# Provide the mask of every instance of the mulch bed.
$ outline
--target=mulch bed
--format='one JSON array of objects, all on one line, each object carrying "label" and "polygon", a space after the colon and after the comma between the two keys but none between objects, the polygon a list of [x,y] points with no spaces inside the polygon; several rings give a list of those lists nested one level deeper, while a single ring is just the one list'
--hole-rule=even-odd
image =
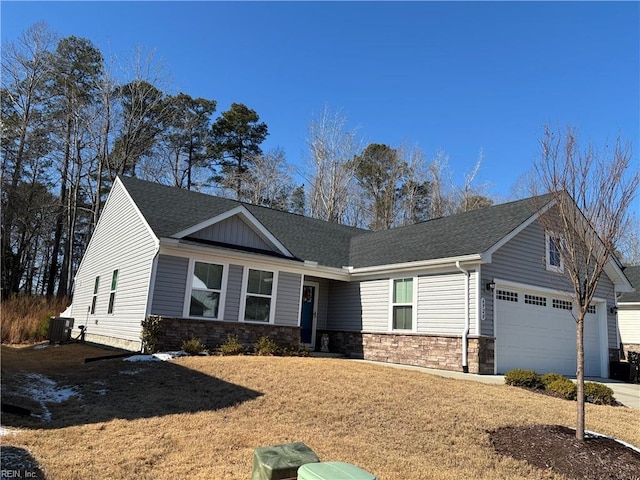
[{"label": "mulch bed", "polygon": [[519,426],[505,427],[489,432],[493,446],[499,454],[525,461],[531,465],[544,470],[551,470],[572,479],[597,480],[640,480],[640,453],[610,438],[590,436],[586,433],[584,442],[578,441],[575,436],[575,431],[567,427],[555,425]]}]

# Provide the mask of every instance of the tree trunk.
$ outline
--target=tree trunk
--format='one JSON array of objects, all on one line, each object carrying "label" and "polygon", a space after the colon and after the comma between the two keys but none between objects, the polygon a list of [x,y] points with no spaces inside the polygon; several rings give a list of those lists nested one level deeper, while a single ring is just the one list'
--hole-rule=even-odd
[{"label": "tree trunk", "polygon": [[585,312],[579,312],[577,322],[577,335],[576,339],[577,345],[577,410],[576,433],[576,438],[581,441],[584,440],[585,420],[585,408],[584,385],[584,344],[583,340],[584,330],[584,322]]},{"label": "tree trunk", "polygon": [[56,227],[55,231],[50,270],[47,288],[47,296],[50,297],[54,296],[55,284],[58,268],[58,259],[62,237],[64,220],[64,210],[66,201],[67,179],[70,155],[70,149],[72,121],[70,114],[67,119],[65,145],[65,150],[61,175],[59,206],[56,222]]}]

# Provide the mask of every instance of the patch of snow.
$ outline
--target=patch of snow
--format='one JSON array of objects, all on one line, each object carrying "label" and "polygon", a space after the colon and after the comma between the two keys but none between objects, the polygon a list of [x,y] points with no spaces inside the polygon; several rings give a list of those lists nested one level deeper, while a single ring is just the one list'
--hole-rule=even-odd
[{"label": "patch of snow", "polygon": [[28,374],[24,376],[28,383],[22,386],[23,392],[35,401],[39,403],[43,411],[41,418],[46,421],[51,421],[51,414],[46,405],[48,403],[61,403],[66,401],[75,396],[80,396],[75,387],[65,386],[67,387],[58,387],[56,382],[40,374]]},{"label": "patch of snow", "polygon": [[0,436],[3,436],[16,434],[20,432],[20,430],[12,429],[0,426]]},{"label": "patch of snow", "polygon": [[108,392],[108,390],[106,389],[99,389],[101,390],[96,390],[95,393],[96,393],[100,396],[105,396]]},{"label": "patch of snow", "polygon": [[32,348],[35,350],[45,349],[50,347],[50,344],[40,344],[35,346]]},{"label": "patch of snow", "polygon": [[128,357],[126,357],[122,360],[129,362],[158,361],[161,359],[156,358],[152,355],[135,355]]},{"label": "patch of snow", "polygon": [[153,354],[145,355],[135,355],[128,357],[124,358],[124,361],[134,362],[149,361],[166,361],[181,357],[188,356],[187,352],[181,351],[171,351],[169,352],[162,352]]}]

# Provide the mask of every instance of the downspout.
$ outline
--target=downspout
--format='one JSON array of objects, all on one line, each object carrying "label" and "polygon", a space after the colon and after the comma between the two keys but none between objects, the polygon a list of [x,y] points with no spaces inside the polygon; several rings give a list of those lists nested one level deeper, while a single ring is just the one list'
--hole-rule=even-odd
[{"label": "downspout", "polygon": [[470,275],[469,271],[461,267],[460,261],[456,261],[456,266],[465,276],[465,290],[464,294],[465,302],[465,323],[462,335],[462,366],[464,374],[469,372],[468,364],[468,337],[470,325],[469,297]]}]

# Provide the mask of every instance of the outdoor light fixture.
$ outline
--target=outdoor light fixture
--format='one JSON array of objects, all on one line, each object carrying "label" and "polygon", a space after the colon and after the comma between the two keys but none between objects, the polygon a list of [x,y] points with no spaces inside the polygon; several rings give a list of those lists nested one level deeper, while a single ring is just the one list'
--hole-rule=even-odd
[{"label": "outdoor light fixture", "polygon": [[618,307],[614,306],[612,307],[610,307],[609,312],[613,315],[617,313],[618,309]]},{"label": "outdoor light fixture", "polygon": [[491,291],[493,291],[495,288],[495,282],[488,282],[486,285],[486,290]]}]

